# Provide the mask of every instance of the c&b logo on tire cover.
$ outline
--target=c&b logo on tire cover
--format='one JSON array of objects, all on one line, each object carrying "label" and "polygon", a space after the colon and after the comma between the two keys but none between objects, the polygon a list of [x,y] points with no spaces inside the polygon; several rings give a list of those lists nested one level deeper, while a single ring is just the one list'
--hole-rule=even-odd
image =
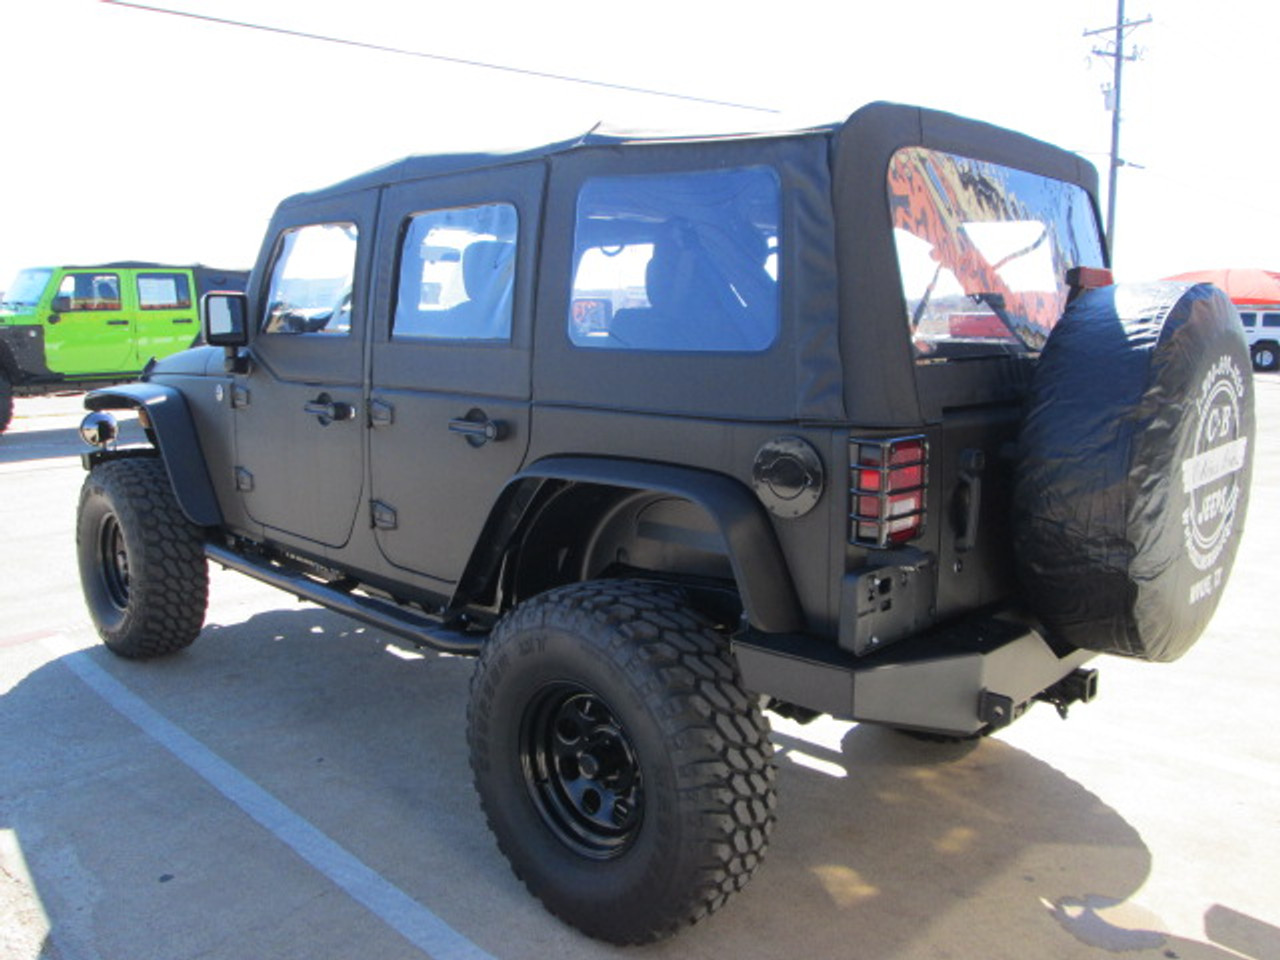
[{"label": "c&b logo on tire cover", "polygon": [[[1182,462],[1182,488],[1188,504],[1182,515],[1186,548],[1189,559],[1199,571],[1209,571],[1219,560],[1234,531],[1239,505],[1244,494],[1241,472],[1246,462],[1248,438],[1242,435],[1240,408],[1246,387],[1244,378],[1232,357],[1224,354],[1207,372],[1202,381],[1195,405],[1197,418],[1192,455]],[[1207,578],[1192,588],[1189,599],[1193,604],[1215,590],[1218,584]]]}]

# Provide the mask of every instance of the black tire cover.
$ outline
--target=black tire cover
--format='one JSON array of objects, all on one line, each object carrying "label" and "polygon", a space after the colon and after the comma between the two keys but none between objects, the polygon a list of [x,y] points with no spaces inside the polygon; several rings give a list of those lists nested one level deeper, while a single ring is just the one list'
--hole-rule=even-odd
[{"label": "black tire cover", "polygon": [[1020,435],[1014,507],[1015,550],[1026,602],[1042,621],[1054,646],[1082,648],[1158,661],[1176,660],[1195,643],[1217,606],[1239,544],[1247,505],[1254,445],[1253,385],[1249,350],[1240,320],[1228,298],[1217,287],[1164,282],[1115,286],[1085,292],[1071,304],[1047,341],[1032,381],[1029,406]]}]

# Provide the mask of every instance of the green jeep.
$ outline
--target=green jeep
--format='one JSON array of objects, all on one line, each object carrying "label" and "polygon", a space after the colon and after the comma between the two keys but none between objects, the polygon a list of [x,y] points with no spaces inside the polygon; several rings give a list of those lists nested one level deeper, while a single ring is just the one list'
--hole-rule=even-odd
[{"label": "green jeep", "polygon": [[14,395],[33,395],[135,378],[151,359],[164,357],[191,346],[200,339],[196,310],[199,296],[212,290],[244,290],[248,272],[136,262],[123,262],[91,266],[39,267],[20,270],[0,305],[0,433],[11,422]]}]

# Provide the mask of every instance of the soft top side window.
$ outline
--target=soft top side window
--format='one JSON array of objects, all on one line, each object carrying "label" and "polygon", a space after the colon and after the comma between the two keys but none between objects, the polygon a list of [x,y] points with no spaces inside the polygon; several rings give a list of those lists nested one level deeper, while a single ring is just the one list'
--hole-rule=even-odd
[{"label": "soft top side window", "polygon": [[345,222],[307,225],[285,231],[280,239],[272,272],[266,311],[262,324],[262,332],[272,334],[344,336],[350,334],[353,281],[358,232],[354,224]]},{"label": "soft top side window", "polygon": [[60,285],[57,296],[61,300],[65,299],[66,305],[64,309],[71,311],[110,310],[118,310],[122,307],[118,273],[70,273],[65,275]]},{"label": "soft top side window", "polygon": [[779,332],[778,258],[780,191],[778,176],[770,167],[746,167],[722,170],[590,178],[581,187],[577,203],[573,275],[568,331],[571,342],[579,347],[626,350],[717,352],[757,352],[770,348]]},{"label": "soft top side window", "polygon": [[1090,196],[1081,187],[1017,169],[918,147],[897,150],[888,169],[889,204],[910,333],[917,357],[923,362],[977,356],[1039,352],[1063,310],[1068,296],[1067,271],[1074,266],[1104,266],[1101,236]]},{"label": "soft top side window", "polygon": [[139,305],[142,310],[161,310],[190,309],[192,305],[188,276],[180,273],[141,273],[136,276]]},{"label": "soft top side window", "polygon": [[508,340],[511,333],[518,215],[515,207],[505,202],[475,206],[437,210],[412,215],[402,230],[398,288],[392,333],[395,338],[471,340]]}]

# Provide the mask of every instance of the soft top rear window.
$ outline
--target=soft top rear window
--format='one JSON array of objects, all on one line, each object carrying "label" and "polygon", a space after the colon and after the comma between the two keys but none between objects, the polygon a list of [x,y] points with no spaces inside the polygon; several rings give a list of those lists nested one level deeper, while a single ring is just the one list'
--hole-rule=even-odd
[{"label": "soft top rear window", "polygon": [[1104,253],[1094,207],[1087,192],[1079,186],[1008,167],[918,147],[897,150],[888,170],[890,209],[910,334],[919,362],[933,362],[970,357],[1038,353],[1064,309],[1068,293],[1066,271],[1077,266],[1104,266]]}]

